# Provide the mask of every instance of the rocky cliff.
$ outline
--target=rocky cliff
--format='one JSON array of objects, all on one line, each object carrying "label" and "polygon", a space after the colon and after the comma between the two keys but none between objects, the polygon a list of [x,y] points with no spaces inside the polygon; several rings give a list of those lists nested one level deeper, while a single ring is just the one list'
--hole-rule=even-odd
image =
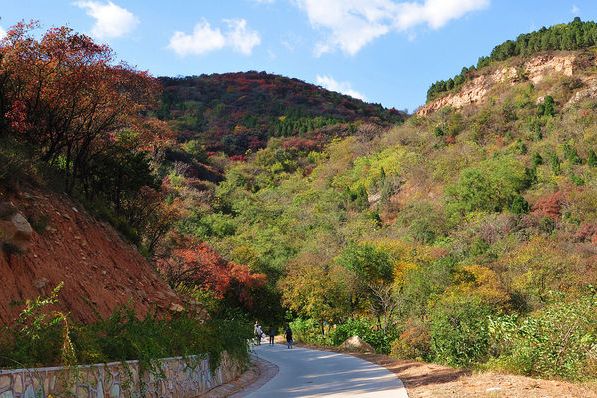
[{"label": "rocky cliff", "polygon": [[69,311],[74,319],[85,322],[110,314],[117,306],[130,303],[141,316],[153,307],[162,314],[180,308],[177,296],[157,275],[150,265],[135,247],[123,241],[113,228],[96,220],[64,195],[36,190],[28,190],[16,195],[0,195],[0,239],[2,243],[0,254],[0,325],[12,322],[23,307],[25,300],[48,293],[61,282],[65,282],[60,297],[63,310]]},{"label": "rocky cliff", "polygon": [[460,88],[430,102],[420,108],[416,113],[420,115],[426,115],[448,106],[453,108],[460,109],[470,105],[482,103],[488,99],[492,91],[497,85],[504,84],[512,85],[522,82],[527,82],[538,85],[551,77],[575,77],[579,79],[579,89],[572,98],[568,101],[568,105],[587,98],[597,98],[597,78],[593,70],[597,65],[597,57],[589,51],[581,52],[555,52],[542,54],[528,58],[516,58],[478,71],[476,76],[464,84]]}]

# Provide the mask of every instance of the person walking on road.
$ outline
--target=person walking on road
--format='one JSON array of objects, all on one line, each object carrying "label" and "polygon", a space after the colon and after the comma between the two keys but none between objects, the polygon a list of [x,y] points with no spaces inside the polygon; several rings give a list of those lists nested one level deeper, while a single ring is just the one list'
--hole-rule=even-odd
[{"label": "person walking on road", "polygon": [[271,326],[269,330],[269,343],[270,345],[274,345],[274,340],[276,333],[277,332],[275,327]]},{"label": "person walking on road", "polygon": [[289,325],[286,327],[285,334],[288,349],[294,348],[293,347],[293,333]]},{"label": "person walking on road", "polygon": [[261,344],[261,339],[263,335],[263,332],[261,327],[258,322],[255,322],[254,330],[254,334],[257,342],[257,346]]}]

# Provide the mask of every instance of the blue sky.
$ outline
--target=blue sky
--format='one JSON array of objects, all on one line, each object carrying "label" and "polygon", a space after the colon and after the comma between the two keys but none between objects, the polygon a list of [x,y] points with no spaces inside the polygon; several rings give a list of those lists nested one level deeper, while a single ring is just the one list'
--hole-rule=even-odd
[{"label": "blue sky", "polygon": [[66,25],[108,44],[114,49],[118,58],[158,76],[195,75],[207,73],[254,70],[262,70],[297,78],[390,107],[413,109],[424,102],[426,90],[433,81],[450,77],[459,72],[462,66],[474,64],[479,56],[488,54],[495,45],[525,32],[558,23],[568,22],[576,15],[585,20],[597,20],[597,0],[263,0],[164,0],[0,0],[0,34],[18,20],[38,19],[43,28]]}]

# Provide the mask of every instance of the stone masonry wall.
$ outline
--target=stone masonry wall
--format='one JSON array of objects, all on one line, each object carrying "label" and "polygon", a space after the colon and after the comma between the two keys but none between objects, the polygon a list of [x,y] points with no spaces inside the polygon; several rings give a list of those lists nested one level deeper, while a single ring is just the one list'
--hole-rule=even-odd
[{"label": "stone masonry wall", "polygon": [[228,383],[240,376],[243,370],[242,366],[224,354],[220,365],[214,372],[210,371],[209,360],[195,357],[185,358],[170,358],[157,361],[160,371],[148,371],[140,372],[140,365],[138,361],[120,362],[73,367],[74,368],[56,367],[9,370],[0,370],[0,398],[41,398],[64,397],[89,398],[125,398],[144,397],[167,398],[187,398],[196,397],[220,385]]}]

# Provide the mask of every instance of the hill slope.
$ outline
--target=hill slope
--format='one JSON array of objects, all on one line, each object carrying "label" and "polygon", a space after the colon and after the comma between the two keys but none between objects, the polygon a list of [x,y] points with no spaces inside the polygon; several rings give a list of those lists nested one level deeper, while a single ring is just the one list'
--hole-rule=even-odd
[{"label": "hill slope", "polygon": [[[124,242],[112,227],[95,219],[65,195],[52,193],[38,189],[26,189],[18,195],[0,195],[2,204],[13,203],[13,209],[28,219],[36,228],[31,231],[30,240],[22,242],[27,248],[26,252],[13,254],[5,250],[0,253],[0,324],[9,324],[16,318],[25,300],[47,294],[60,283],[65,282],[60,297],[62,309],[70,313],[76,321],[88,322],[111,315],[115,307],[131,304],[140,316],[153,308],[160,313],[167,313],[173,304],[178,304],[179,300],[169,287],[153,270],[151,266],[132,244]],[[1,233],[8,229],[2,224]]]},{"label": "hill slope", "polygon": [[522,83],[530,84],[540,90],[542,86],[551,87],[554,80],[560,82],[560,87],[553,88],[559,91],[565,91],[568,97],[560,98],[563,106],[569,106],[584,99],[597,98],[597,79],[594,70],[597,65],[597,57],[594,49],[579,51],[558,51],[544,52],[528,57],[514,57],[500,62],[496,62],[475,72],[460,86],[429,102],[416,112],[420,115],[425,115],[447,106],[459,109],[475,104],[481,105],[492,97],[499,97],[503,92],[516,85]]},{"label": "hill slope", "polygon": [[[267,147],[227,170],[226,179],[215,189],[215,199],[185,224],[186,231],[209,243],[231,260],[249,264],[255,270],[266,273],[287,307],[305,319],[292,325],[298,339],[337,345],[356,332],[381,352],[464,367],[479,365],[535,376],[580,379],[595,377],[594,356],[590,351],[596,341],[594,287],[597,280],[597,153],[597,97],[593,94],[594,58],[592,51],[583,50],[508,59],[477,71],[480,76],[434,102],[404,123],[373,136],[354,134],[310,152],[291,150],[275,139]],[[323,337],[326,325],[340,325]],[[467,90],[478,93],[478,98],[465,98]]]},{"label": "hill slope", "polygon": [[318,86],[306,83],[300,80],[261,72],[251,72],[216,74],[176,78],[160,77],[164,90],[161,109],[157,115],[171,124],[178,131],[180,140],[197,139],[211,151],[222,150],[229,154],[242,154],[248,149],[257,149],[265,146],[269,137],[302,135],[321,127],[341,122],[366,121],[389,126],[404,119],[406,115],[393,109],[389,110],[379,105],[369,104],[349,96],[326,90]]}]

